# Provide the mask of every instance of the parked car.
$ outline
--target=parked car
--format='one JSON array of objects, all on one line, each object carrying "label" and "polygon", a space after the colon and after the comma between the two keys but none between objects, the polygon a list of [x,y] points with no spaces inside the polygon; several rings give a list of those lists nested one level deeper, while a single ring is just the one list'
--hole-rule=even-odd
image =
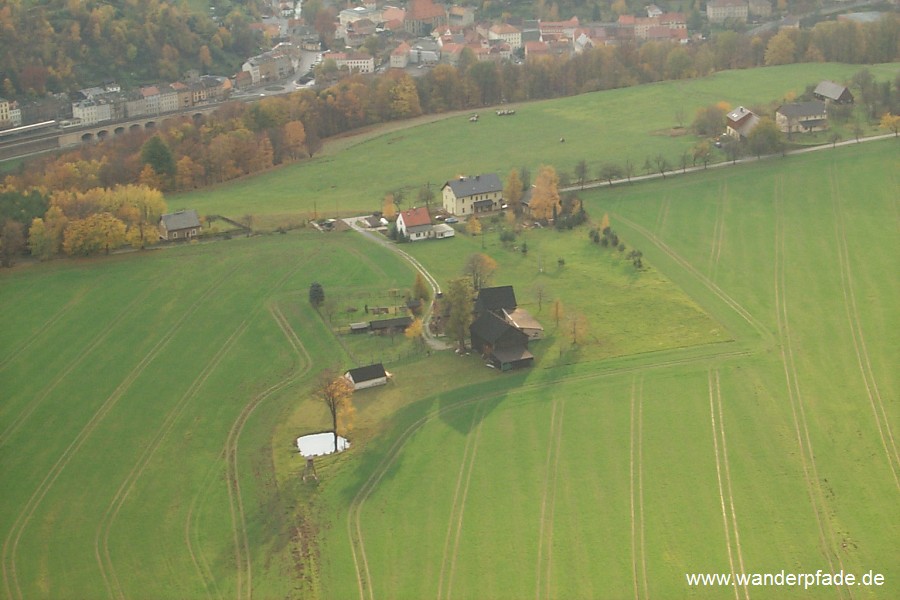
[{"label": "parked car", "polygon": [[449,224],[458,223],[459,221],[457,218],[453,217],[449,217],[445,219],[445,223]]}]

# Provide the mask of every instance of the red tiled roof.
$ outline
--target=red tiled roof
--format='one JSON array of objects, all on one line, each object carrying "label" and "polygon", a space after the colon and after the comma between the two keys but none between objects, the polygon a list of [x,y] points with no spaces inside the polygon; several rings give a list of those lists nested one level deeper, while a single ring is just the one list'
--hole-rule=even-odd
[{"label": "red tiled roof", "polygon": [[407,228],[412,227],[431,224],[431,219],[426,207],[419,207],[401,211],[401,215],[404,223]]}]

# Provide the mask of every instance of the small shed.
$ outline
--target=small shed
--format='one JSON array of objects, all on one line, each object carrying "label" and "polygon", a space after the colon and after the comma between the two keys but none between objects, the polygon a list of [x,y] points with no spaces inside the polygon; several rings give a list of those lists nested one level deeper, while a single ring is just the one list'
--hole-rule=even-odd
[{"label": "small shed", "polygon": [[344,377],[354,386],[354,390],[359,390],[386,384],[388,381],[388,375],[384,368],[382,362],[370,365],[351,369],[345,373]]},{"label": "small shed", "polygon": [[197,212],[194,210],[181,210],[174,213],[162,215],[159,224],[159,231],[160,239],[167,240],[175,240],[190,239],[198,236],[201,230],[201,226]]},{"label": "small shed", "polygon": [[447,238],[455,236],[455,230],[451,226],[444,223],[440,223],[432,226],[432,234],[435,239],[440,239]]},{"label": "small shed", "polygon": [[350,323],[350,334],[359,334],[367,332],[369,329],[369,322],[360,322],[356,323]]}]

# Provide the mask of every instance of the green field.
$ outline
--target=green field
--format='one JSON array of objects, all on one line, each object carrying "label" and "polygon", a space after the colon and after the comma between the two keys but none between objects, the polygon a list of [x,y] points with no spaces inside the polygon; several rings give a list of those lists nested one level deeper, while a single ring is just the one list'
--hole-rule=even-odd
[{"label": "green field", "polygon": [[[536,368],[504,375],[486,368],[476,356],[416,353],[404,339],[348,339],[308,306],[307,289],[317,279],[336,304],[336,324],[355,319],[361,305],[385,304],[412,284],[414,271],[395,255],[351,232],[324,234],[307,230],[86,260],[64,260],[0,271],[0,526],[4,598],[397,598],[896,597],[900,588],[900,410],[896,365],[900,363],[897,198],[900,151],[892,139],[582,194],[595,223],[605,212],[628,246],[642,250],[648,267],[639,273],[622,256],[589,243],[586,226],[569,232],[529,230],[527,254],[501,246],[496,233],[403,246],[442,281],[457,274],[470,253],[484,250],[498,262],[494,283],[515,285],[517,296],[544,324],[548,338],[534,344]],[[301,484],[302,463],[293,448],[296,436],[329,428],[327,411],[310,394],[320,369],[384,360],[395,381],[356,395],[357,417],[350,452],[317,462],[321,483]],[[882,588],[689,588],[685,572],[814,572],[883,573]],[[288,169],[216,192],[223,203],[258,196],[261,215],[288,211],[272,185]],[[589,338],[575,346],[537,303],[537,289],[589,321]],[[363,144],[330,158],[337,182],[357,164]],[[440,123],[404,132],[409,144],[424,144]]]},{"label": "green field", "polygon": [[[572,174],[577,163],[585,159],[594,178],[603,164],[611,162],[620,166],[630,159],[640,175],[646,159],[662,154],[674,167],[698,139],[691,134],[673,135],[678,108],[684,113],[684,125],[689,127],[697,109],[722,101],[743,106],[779,104],[789,92],[800,94],[823,79],[846,81],[863,67],[828,63],[791,65],[718,73],[703,79],[666,82],[519,105],[516,117],[499,119],[489,108],[476,125],[468,122],[468,112],[433,122],[434,116],[415,121],[427,124],[404,130],[401,123],[390,124],[383,132],[327,142],[342,150],[336,155],[326,152],[310,160],[220,187],[174,196],[173,204],[197,209],[201,214],[256,215],[348,216],[380,210],[385,192],[404,187],[408,201],[414,203],[419,189],[428,183],[435,190],[456,175],[498,172],[503,180],[510,170],[527,166],[534,177],[540,165],[551,164],[561,173]],[[900,63],[866,66],[879,81],[895,79]],[[355,146],[347,141],[361,140]]]}]

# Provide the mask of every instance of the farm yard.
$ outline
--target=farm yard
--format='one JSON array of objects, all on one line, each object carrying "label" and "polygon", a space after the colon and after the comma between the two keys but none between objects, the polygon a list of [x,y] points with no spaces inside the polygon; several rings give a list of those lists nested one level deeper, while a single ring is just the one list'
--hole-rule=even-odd
[{"label": "farm yard", "polygon": [[[897,197],[900,151],[891,139],[657,181],[579,192],[592,223],[566,232],[531,228],[506,245],[487,219],[484,234],[403,246],[441,282],[458,275],[470,254],[484,251],[498,263],[494,284],[515,285],[518,301],[542,322],[546,336],[533,344],[535,368],[501,375],[474,356],[416,352],[403,336],[352,335],[344,331],[367,307],[392,306],[416,275],[401,258],[353,232],[319,233],[310,229],[96,259],[57,261],[0,272],[0,526],[4,598],[112,597],[419,598],[771,597],[785,590],[687,586],[685,573],[826,572],[882,573],[883,587],[789,589],[785,597],[893,598],[900,584],[900,394],[895,365],[900,364]],[[414,154],[437,132],[450,140],[441,155],[466,172],[480,171],[447,121],[382,136],[298,167],[176,200],[220,215],[295,215],[335,205],[335,212],[370,210],[393,181],[367,195],[365,181],[383,181],[359,158],[397,145]],[[328,411],[312,395],[314,375],[323,368],[355,366],[383,359],[395,378],[388,385],[358,392],[351,450],[317,461],[319,483],[303,482],[295,438],[330,426]],[[600,249],[587,235],[605,214],[628,248],[642,250],[646,266],[637,271],[623,252]],[[592,124],[601,94],[530,105]],[[814,64],[769,83],[758,71],[742,72],[762,100],[812,76]],[[573,165],[588,148],[569,132],[543,161]],[[433,163],[398,176],[405,186],[437,181],[448,165]],[[321,282],[334,314],[312,309],[306,294],[312,281]],[[476,127],[527,128],[528,111],[519,109],[515,119],[483,118]],[[723,81],[671,83],[711,86],[697,106],[722,98]],[[491,167],[504,172],[534,159],[523,151]],[[587,340],[574,345],[569,338],[574,316],[586,323]],[[557,325],[549,312],[553,299],[566,309]],[[628,141],[610,133],[612,149]]]}]

